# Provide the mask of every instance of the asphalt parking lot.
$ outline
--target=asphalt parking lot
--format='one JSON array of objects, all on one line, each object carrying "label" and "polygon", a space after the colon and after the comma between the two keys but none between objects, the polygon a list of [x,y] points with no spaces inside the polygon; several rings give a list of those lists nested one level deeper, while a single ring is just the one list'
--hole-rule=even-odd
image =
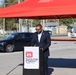
[{"label": "asphalt parking lot", "polygon": [[0,75],[22,75],[23,65],[22,66],[23,62],[23,52],[21,51],[19,52],[6,53],[0,52]]},{"label": "asphalt parking lot", "polygon": [[[49,61],[48,65],[49,63],[50,73],[53,73],[50,75],[75,75],[76,73],[76,42],[72,41],[74,42],[70,41],[72,42],[68,41],[69,42],[63,41],[64,42],[58,41],[52,41],[52,43],[50,47],[50,52]],[[16,52],[8,53],[0,52],[0,75],[23,75],[23,52],[22,51],[18,51]]]},{"label": "asphalt parking lot", "polygon": [[51,75],[75,75],[76,73],[76,41],[71,42],[73,41],[70,42],[69,40],[68,42],[64,41],[53,41],[51,47],[50,45],[50,50],[49,63],[49,67],[53,70]]}]

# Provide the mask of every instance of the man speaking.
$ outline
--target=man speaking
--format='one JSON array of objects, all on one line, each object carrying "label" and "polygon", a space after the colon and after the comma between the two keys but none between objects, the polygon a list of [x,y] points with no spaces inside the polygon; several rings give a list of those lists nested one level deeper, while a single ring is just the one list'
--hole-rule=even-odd
[{"label": "man speaking", "polygon": [[36,31],[33,36],[31,44],[33,46],[38,46],[40,50],[40,55],[43,55],[43,63],[44,71],[44,75],[48,75],[48,63],[49,49],[50,44],[51,46],[51,41],[49,32],[48,31],[44,31],[42,28],[42,25],[41,24],[37,24],[36,27]]}]

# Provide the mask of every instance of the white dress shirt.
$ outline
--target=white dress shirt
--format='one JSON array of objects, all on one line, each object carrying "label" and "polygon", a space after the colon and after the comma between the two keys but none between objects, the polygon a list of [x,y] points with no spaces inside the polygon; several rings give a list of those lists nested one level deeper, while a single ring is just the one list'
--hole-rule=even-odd
[{"label": "white dress shirt", "polygon": [[38,41],[40,42],[41,37],[42,35],[42,31],[39,35],[38,33]]}]

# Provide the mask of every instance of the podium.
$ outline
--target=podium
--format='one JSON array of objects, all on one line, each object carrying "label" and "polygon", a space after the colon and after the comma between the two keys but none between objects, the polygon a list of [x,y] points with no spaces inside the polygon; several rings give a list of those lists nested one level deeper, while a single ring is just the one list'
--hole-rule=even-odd
[{"label": "podium", "polygon": [[43,52],[39,50],[39,47],[24,47],[23,56],[23,75],[44,75],[45,70],[44,72],[44,66],[43,61],[44,63],[43,58]]}]

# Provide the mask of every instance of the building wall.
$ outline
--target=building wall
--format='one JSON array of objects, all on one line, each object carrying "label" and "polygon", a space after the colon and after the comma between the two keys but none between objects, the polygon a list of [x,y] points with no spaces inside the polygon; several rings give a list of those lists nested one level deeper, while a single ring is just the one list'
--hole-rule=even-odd
[{"label": "building wall", "polygon": [[58,28],[57,26],[56,31],[56,33],[59,34],[67,34],[68,30],[66,26],[61,26]]}]

